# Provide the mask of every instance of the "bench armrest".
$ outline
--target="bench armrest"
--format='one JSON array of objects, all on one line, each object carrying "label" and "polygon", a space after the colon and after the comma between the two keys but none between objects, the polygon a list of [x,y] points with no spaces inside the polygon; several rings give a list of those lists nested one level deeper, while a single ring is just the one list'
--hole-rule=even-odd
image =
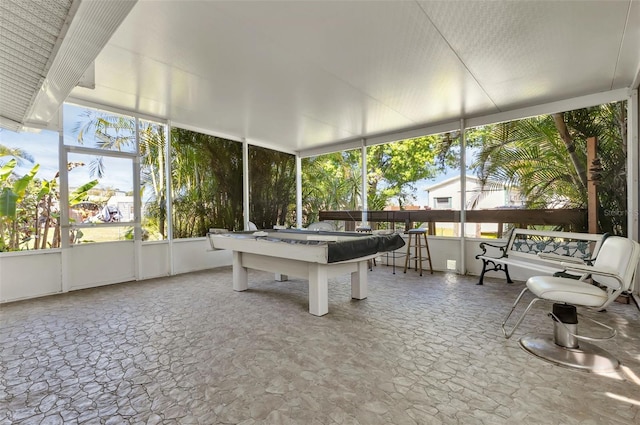
[{"label": "bench armrest", "polygon": [[480,249],[482,249],[482,253],[478,254],[475,258],[477,259],[482,256],[487,256],[487,248],[493,248],[500,251],[500,256],[495,258],[502,258],[507,257],[507,250],[508,242],[500,244],[485,242],[481,242],[479,245]]}]

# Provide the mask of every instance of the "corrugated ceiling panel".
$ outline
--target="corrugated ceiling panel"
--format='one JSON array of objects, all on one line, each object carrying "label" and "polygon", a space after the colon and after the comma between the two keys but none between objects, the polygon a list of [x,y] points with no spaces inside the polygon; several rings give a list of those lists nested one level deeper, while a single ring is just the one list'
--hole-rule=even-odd
[{"label": "corrugated ceiling panel", "polygon": [[26,121],[33,123],[46,124],[53,116],[97,56],[135,4],[137,0],[106,2],[84,2],[80,4],[75,18],[71,23],[65,38],[51,65],[41,90],[39,90],[31,108],[27,113]]},{"label": "corrugated ceiling panel", "polygon": [[26,1],[22,0],[1,0],[0,5],[0,125],[13,128],[15,123],[46,125],[55,113],[136,2],[136,0],[106,1],[52,0]]},{"label": "corrugated ceiling panel", "polygon": [[55,41],[63,24],[69,9],[71,2],[67,0],[65,5],[56,9],[54,13],[45,7],[47,3],[38,3],[22,1],[13,1],[12,7],[6,7],[4,23],[12,21],[26,23],[27,26],[37,28],[50,34]]},{"label": "corrugated ceiling panel", "polygon": [[23,123],[35,93],[39,90],[60,38],[64,31],[64,24],[73,4],[73,0],[24,1],[16,0],[2,0],[0,4],[0,116],[16,122]]}]

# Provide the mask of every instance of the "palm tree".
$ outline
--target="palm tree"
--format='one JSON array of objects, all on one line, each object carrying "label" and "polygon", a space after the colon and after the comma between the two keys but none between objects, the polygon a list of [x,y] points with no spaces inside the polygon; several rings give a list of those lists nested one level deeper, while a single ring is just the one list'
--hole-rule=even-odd
[{"label": "palm tree", "polygon": [[174,212],[174,238],[183,237],[204,236],[210,227],[214,227],[235,230],[243,228],[242,199],[242,147],[240,143],[179,128],[173,128],[171,138],[172,160],[172,188]]},{"label": "palm tree", "polygon": [[[95,147],[100,149],[121,151],[126,147],[135,147],[135,118],[124,116],[89,109],[85,109],[80,115],[82,119],[76,123],[72,131],[77,134],[77,139],[80,144],[84,144],[86,134],[96,139]],[[89,165],[92,176],[103,177],[105,170],[101,156],[97,156]]]},{"label": "palm tree", "polygon": [[359,151],[345,151],[303,159],[302,166],[302,182],[303,192],[302,196],[303,212],[303,219],[304,223],[310,223],[318,220],[318,212],[322,210],[356,210],[361,203],[361,197],[360,156]]},{"label": "palm tree", "polygon": [[[144,121],[140,121],[139,138],[140,172],[141,170],[141,196],[148,202],[145,208],[146,216],[144,217],[147,222],[144,226],[149,226],[151,221],[155,221],[154,226],[162,239],[166,239],[166,223],[167,217],[166,198],[165,149],[166,145],[165,126],[154,123]],[[144,191],[149,188],[151,193],[143,197]]]},{"label": "palm tree", "polygon": [[293,155],[275,151],[270,149],[250,145],[249,151],[250,215],[252,221],[260,228],[270,228],[276,225],[293,224],[294,220],[290,214],[295,204],[295,159]]},{"label": "palm tree", "polygon": [[[624,103],[609,104],[551,115],[546,115],[483,127],[469,132],[470,144],[480,149],[472,165],[480,179],[487,184],[491,181],[500,182],[517,189],[525,196],[528,208],[547,208],[551,207],[582,208],[587,207],[587,190],[588,168],[592,168],[594,164],[587,164],[586,146],[588,137],[596,137],[598,141],[598,157],[601,169],[597,175],[599,200],[603,210],[626,211],[626,152],[625,123],[626,111]],[[602,210],[598,220],[601,231],[622,234],[626,234],[626,218],[621,214],[605,214]]]},{"label": "palm tree", "polygon": [[[161,239],[166,238],[166,195],[165,152],[166,140],[165,125],[139,120],[139,144],[142,196],[147,189],[151,192],[143,196],[148,202],[145,208],[144,227],[155,227]],[[84,144],[89,136],[96,140],[95,147],[100,149],[121,151],[126,150],[135,151],[135,126],[136,120],[132,117],[123,116],[85,108],[80,115],[81,120],[76,123],[73,130],[77,135],[78,143]],[[97,156],[89,165],[91,173],[99,178],[103,177],[106,171],[101,156]]]}]

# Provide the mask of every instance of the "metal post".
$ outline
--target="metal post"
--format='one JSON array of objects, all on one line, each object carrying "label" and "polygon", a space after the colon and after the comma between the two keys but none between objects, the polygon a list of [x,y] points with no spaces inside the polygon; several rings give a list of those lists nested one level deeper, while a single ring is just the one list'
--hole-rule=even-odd
[{"label": "metal post", "polygon": [[248,144],[245,138],[242,138],[243,152],[242,151],[243,159],[243,214],[244,230],[248,230],[249,228],[250,215],[249,212],[250,201],[249,196],[249,165]]},{"label": "metal post", "polygon": [[361,153],[361,165],[362,169],[361,171],[362,187],[361,191],[362,203],[362,221],[361,226],[368,226],[368,218],[367,214],[368,206],[368,195],[367,172],[367,153],[366,140],[362,138]]},{"label": "metal post", "polygon": [[302,159],[298,152],[295,157],[296,165],[296,227],[300,229],[302,228],[302,174],[301,163]]},{"label": "metal post", "polygon": [[460,236],[460,264],[458,269],[458,273],[464,275],[466,274],[466,240],[465,236],[466,218],[466,148],[465,125],[464,119],[460,119],[460,141],[461,145],[460,152],[460,171],[461,197],[460,220],[461,235]]}]

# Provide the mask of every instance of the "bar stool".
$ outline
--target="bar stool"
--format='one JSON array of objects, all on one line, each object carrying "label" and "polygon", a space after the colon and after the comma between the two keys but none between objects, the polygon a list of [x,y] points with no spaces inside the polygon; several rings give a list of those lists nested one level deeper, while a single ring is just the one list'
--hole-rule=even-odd
[{"label": "bar stool", "polygon": [[[433,271],[430,253],[427,237],[427,228],[422,228],[411,229],[405,232],[408,236],[407,251],[405,261],[404,273],[406,273],[410,260],[414,259],[414,269],[417,270],[419,265],[420,276],[422,276],[423,268],[423,260],[427,260],[429,264],[429,270],[432,275]],[[426,257],[423,256],[422,248],[426,248]],[[413,245],[414,251],[414,257],[411,256],[411,249]]]}]

